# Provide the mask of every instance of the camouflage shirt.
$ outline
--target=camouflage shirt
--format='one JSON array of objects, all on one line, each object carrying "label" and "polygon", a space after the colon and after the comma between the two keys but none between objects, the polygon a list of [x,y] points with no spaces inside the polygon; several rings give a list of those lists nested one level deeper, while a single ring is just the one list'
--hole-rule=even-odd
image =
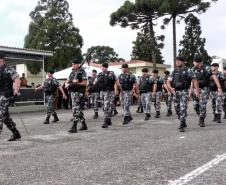
[{"label": "camouflage shirt", "polygon": [[54,94],[59,86],[60,86],[60,84],[58,80],[54,78],[48,78],[44,81],[43,88],[45,93],[48,94]]},{"label": "camouflage shirt", "polygon": [[86,71],[82,68],[78,70],[75,70],[73,69],[68,78],[69,81],[78,80],[79,80],[79,78],[83,80],[87,80],[87,75]]}]

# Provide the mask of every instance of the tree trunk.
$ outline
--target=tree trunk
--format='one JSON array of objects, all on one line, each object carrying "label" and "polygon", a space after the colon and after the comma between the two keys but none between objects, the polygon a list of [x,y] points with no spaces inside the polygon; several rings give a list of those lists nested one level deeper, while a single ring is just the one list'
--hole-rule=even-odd
[{"label": "tree trunk", "polygon": [[177,46],[176,31],[176,15],[173,15],[173,22],[172,20],[173,24],[173,66],[175,69],[176,64],[177,50]]},{"label": "tree trunk", "polygon": [[156,49],[155,34],[153,26],[152,17],[151,15],[150,22],[150,39],[152,40],[153,46],[153,50],[151,51],[152,53],[152,59],[153,67],[155,70],[156,66]]}]

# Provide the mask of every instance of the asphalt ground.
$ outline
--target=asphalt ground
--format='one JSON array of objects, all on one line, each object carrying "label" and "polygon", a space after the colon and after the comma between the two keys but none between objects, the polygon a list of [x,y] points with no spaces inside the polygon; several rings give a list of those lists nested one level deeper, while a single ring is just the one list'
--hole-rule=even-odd
[{"label": "asphalt ground", "polygon": [[166,185],[180,185],[184,184],[195,185],[222,185],[226,184],[226,119],[220,125],[212,121],[212,115],[210,105],[208,105],[208,113],[205,128],[200,128],[198,124],[198,117],[195,115],[190,102],[188,118],[187,121],[188,127],[185,133],[178,132],[177,128],[179,123],[174,113],[170,118],[166,117],[166,106],[162,103],[161,119],[155,119],[152,105],[152,118],[148,121],[143,121],[144,114],[135,113],[136,107],[131,108],[134,120],[128,125],[122,126],[122,109],[118,107],[119,114],[112,118],[113,125],[107,129],[102,129],[101,125],[103,121],[103,114],[100,109],[100,118],[96,120],[92,120],[93,110],[85,110],[86,120],[89,128],[88,131],[80,132],[71,135],[67,132],[73,124],[69,121],[72,116],[71,111],[58,111],[61,122],[48,125],[41,124],[44,120],[45,116],[45,112],[25,113],[20,113],[29,132],[29,136],[25,131],[20,118],[17,114],[13,114],[12,116],[22,134],[22,140],[14,142],[6,142],[11,134],[5,126],[0,137],[0,185]]}]

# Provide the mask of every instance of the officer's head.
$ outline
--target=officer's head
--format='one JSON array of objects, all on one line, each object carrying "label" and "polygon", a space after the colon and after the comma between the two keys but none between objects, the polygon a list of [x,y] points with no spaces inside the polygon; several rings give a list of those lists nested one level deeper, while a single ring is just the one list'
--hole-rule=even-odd
[{"label": "officer's head", "polygon": [[153,69],[152,73],[154,77],[155,76],[158,76],[159,71],[157,70],[159,69]]},{"label": "officer's head", "polygon": [[52,77],[53,77],[54,71],[52,68],[50,68],[47,70],[47,74],[49,78]]},{"label": "officer's head", "polygon": [[218,71],[219,65],[218,63],[212,63],[211,66],[211,71],[214,73]]},{"label": "officer's head", "polygon": [[184,58],[179,56],[179,57],[176,58],[176,67],[181,67],[185,65],[185,59]]},{"label": "officer's head", "polygon": [[4,64],[5,63],[4,58],[5,57],[3,53],[1,51],[0,53],[0,65]]},{"label": "officer's head", "polygon": [[128,73],[129,72],[129,68],[128,64],[122,64],[121,69],[122,67],[122,72],[124,73]]},{"label": "officer's head", "polygon": [[95,77],[96,77],[97,73],[97,72],[94,68],[92,71],[92,76]]},{"label": "officer's head", "polygon": [[76,59],[74,59],[71,61],[72,65],[72,69],[76,69],[75,70],[79,68],[80,66],[80,62],[81,64],[80,60]]},{"label": "officer's head", "polygon": [[169,76],[170,72],[167,70],[164,71],[164,76]]},{"label": "officer's head", "polygon": [[148,75],[149,70],[147,69],[149,68],[143,68],[142,71],[142,75],[144,76]]},{"label": "officer's head", "polygon": [[224,71],[224,74],[226,74],[226,66],[223,67]]},{"label": "officer's head", "polygon": [[201,67],[203,65],[203,61],[201,56],[197,56],[195,57],[194,57],[193,61],[193,65],[196,67]]},{"label": "officer's head", "polygon": [[102,72],[107,72],[108,70],[108,65],[109,67],[108,63],[103,63],[102,66]]}]

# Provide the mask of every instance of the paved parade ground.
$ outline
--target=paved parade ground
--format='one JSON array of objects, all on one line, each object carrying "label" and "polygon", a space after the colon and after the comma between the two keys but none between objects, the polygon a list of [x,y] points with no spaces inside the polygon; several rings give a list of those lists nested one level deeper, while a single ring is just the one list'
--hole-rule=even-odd
[{"label": "paved parade ground", "polygon": [[[175,116],[169,118],[165,117],[166,113],[164,104],[160,119],[155,119],[153,115],[149,121],[143,121],[144,114],[133,113],[134,120],[128,126],[121,126],[122,117],[121,113],[113,118],[113,126],[107,129],[103,129],[100,127],[103,120],[103,112],[98,120],[92,120],[93,111],[89,110],[85,111],[89,130],[75,134],[70,134],[66,131],[73,125],[70,121],[71,115],[71,111],[59,111],[60,122],[56,124],[42,125],[45,116],[45,112],[29,113],[23,113],[22,116],[26,126],[29,131],[29,136],[26,132],[17,114],[12,116],[17,123],[18,127],[22,135],[22,140],[10,143],[7,140],[11,134],[4,126],[3,132],[0,136],[0,185],[168,185],[181,185],[185,184],[194,185],[215,185],[226,184],[226,119],[221,124],[213,123],[210,105],[208,108],[208,116],[206,121],[207,127],[201,129],[198,125],[198,119],[191,107],[191,101],[190,103],[187,132],[183,133],[177,132],[178,122]],[[132,107],[132,112],[135,112],[136,107]],[[117,108],[120,112],[122,108]]]}]

